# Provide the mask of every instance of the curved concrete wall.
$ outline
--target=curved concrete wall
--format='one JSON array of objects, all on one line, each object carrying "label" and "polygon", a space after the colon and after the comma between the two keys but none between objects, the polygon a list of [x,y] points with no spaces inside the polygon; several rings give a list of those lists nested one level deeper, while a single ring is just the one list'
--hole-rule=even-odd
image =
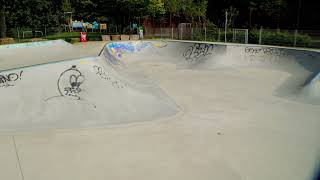
[{"label": "curved concrete wall", "polygon": [[[1,116],[0,127],[0,133],[28,131],[57,128],[102,127],[108,125],[151,120],[174,115],[179,111],[179,108],[172,99],[165,94],[158,86],[141,86],[130,80],[125,78],[106,63],[105,59],[98,57],[88,57],[84,58],[70,60],[18,68],[3,71],[0,71],[0,112]],[[24,51],[29,53],[38,50],[42,50],[42,46],[25,49],[23,46]],[[50,50],[51,44],[46,50]],[[34,54],[35,59],[38,54]],[[65,47],[62,43],[61,48]]]},{"label": "curved concrete wall", "polygon": [[[255,67],[268,68],[275,70],[284,71],[289,73],[293,76],[286,85],[287,89],[299,96],[302,94],[310,98],[320,98],[320,52],[318,51],[285,48],[279,47],[252,45],[224,44],[191,42],[175,41],[138,41],[136,42],[114,42],[107,44],[102,54],[108,62],[114,65],[125,65],[142,60],[158,61],[175,64],[179,68],[187,68],[208,70],[211,69],[236,67],[234,68],[245,67]],[[281,92],[278,94],[285,94],[285,92]]]},{"label": "curved concrete wall", "polygon": [[47,41],[27,43],[4,45],[0,45],[0,70],[5,70],[17,68],[24,67],[32,65],[49,63],[54,62],[73,59],[77,59],[82,58],[88,56],[82,52],[80,48],[73,46],[73,45],[62,40],[56,40],[54,41]]}]

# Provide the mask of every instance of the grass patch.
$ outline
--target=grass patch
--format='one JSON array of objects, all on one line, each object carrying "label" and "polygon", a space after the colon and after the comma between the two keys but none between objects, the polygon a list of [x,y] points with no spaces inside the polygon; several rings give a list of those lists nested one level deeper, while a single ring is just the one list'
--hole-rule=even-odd
[{"label": "grass patch", "polygon": [[[62,32],[57,34],[49,35],[46,38],[46,39],[51,40],[62,39],[66,41],[71,43],[78,42],[79,42],[80,36],[80,32]],[[99,32],[88,32],[87,35],[87,39],[90,41],[101,41],[103,33]]]}]

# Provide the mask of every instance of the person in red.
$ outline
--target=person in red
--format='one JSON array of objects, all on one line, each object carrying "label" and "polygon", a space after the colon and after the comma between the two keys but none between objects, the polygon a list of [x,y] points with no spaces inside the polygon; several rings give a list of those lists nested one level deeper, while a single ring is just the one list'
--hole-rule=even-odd
[{"label": "person in red", "polygon": [[80,32],[80,42],[87,42],[87,33],[85,32]]}]

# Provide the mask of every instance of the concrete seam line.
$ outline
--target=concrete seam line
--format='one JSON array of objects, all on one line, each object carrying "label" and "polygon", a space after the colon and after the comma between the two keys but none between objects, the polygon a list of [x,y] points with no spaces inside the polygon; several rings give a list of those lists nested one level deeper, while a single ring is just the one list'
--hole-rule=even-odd
[{"label": "concrete seam line", "polygon": [[17,159],[18,160],[18,164],[21,176],[22,180],[24,180],[24,177],[21,164],[19,156],[17,149],[16,142],[14,136],[12,136],[12,138],[15,150]]}]

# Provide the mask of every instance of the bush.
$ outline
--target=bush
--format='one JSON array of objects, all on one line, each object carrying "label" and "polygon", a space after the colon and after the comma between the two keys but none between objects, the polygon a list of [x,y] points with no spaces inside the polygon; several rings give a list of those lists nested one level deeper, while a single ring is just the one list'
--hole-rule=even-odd
[{"label": "bush", "polygon": [[[270,45],[289,46],[293,46],[294,44],[294,33],[284,32],[275,32],[264,30],[262,33],[262,44]],[[296,46],[301,47],[307,47],[311,45],[311,37],[307,35],[298,34],[296,38]],[[249,42],[258,44],[259,42],[259,34],[260,34],[259,30],[251,30],[249,34]]]},{"label": "bush", "polygon": [[[80,32],[62,32],[64,33],[59,33],[47,36],[46,39],[52,40],[61,39],[62,39],[68,42],[73,43],[79,41],[80,37]],[[103,33],[97,32],[87,32],[87,39],[91,41],[101,41],[102,39],[101,35],[103,35]],[[76,40],[77,38],[77,41]]]}]

